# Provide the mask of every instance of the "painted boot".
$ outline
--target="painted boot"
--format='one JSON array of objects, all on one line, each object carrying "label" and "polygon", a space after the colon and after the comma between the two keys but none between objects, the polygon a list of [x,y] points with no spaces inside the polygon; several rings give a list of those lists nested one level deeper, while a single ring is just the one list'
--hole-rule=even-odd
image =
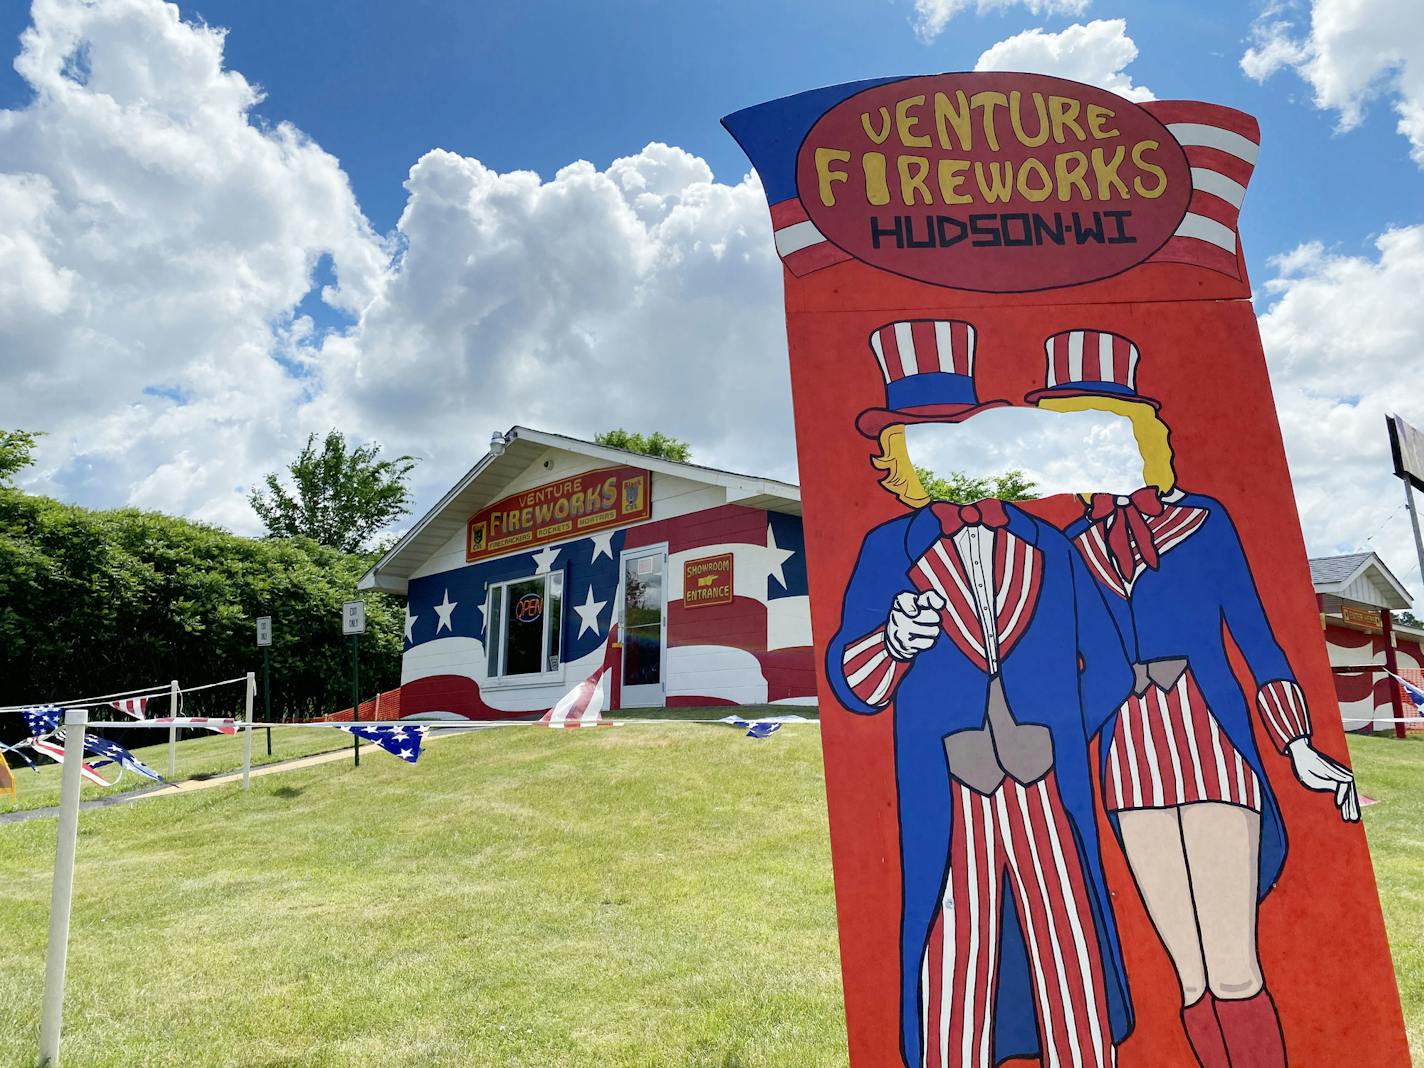
[{"label": "painted boot", "polygon": [[1205,992],[1196,1002],[1184,1008],[1181,1014],[1183,1026],[1190,1045],[1201,1068],[1232,1068],[1222,1033],[1213,1005],[1213,996]]},{"label": "painted boot", "polygon": [[1287,1062],[1279,1019],[1273,1001],[1265,988],[1250,998],[1235,1000],[1215,999],[1215,1010],[1229,1058],[1231,1068],[1285,1068]]}]

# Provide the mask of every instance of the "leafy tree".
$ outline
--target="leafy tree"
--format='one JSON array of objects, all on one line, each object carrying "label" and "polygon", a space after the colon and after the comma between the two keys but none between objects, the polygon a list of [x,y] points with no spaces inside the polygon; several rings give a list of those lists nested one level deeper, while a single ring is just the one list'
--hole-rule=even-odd
[{"label": "leafy tree", "polygon": [[679,462],[690,461],[691,447],[688,443],[656,431],[646,436],[641,433],[632,433],[620,428],[597,434],[594,440],[597,444]]},{"label": "leafy tree", "polygon": [[917,465],[914,469],[924,490],[932,499],[958,503],[968,503],[988,498],[1010,501],[1034,499],[1037,495],[1037,486],[1025,476],[1023,471],[1014,469],[1000,475],[976,478],[959,471],[953,471],[946,477],[941,477],[929,468]]},{"label": "leafy tree", "polygon": [[[240,537],[208,525],[135,509],[95,511],[0,487],[0,704],[14,704],[66,699],[179,680],[186,685],[240,676],[261,664],[253,633],[256,616],[273,616],[272,678],[273,712],[280,718],[305,719],[349,706],[350,649],[340,633],[340,610],[373,557],[345,553],[301,537],[268,540]],[[363,697],[399,685],[404,612],[402,599],[368,591],[361,595],[367,601],[368,630],[360,644]],[[232,685],[185,697],[185,712],[195,715],[241,715],[242,687]],[[18,731],[17,717],[0,717],[0,737]]]},{"label": "leafy tree", "polygon": [[248,499],[273,538],[304,537],[345,552],[358,552],[368,547],[374,535],[410,511],[411,497],[406,482],[417,461],[411,455],[380,460],[381,446],[373,443],[348,449],[344,435],[333,428],[326,436],[319,452],[315,444],[316,435],[311,433],[298,456],[288,469],[295,492],[289,492],[274,472],[265,476],[266,492],[254,489]]},{"label": "leafy tree", "polygon": [[0,483],[7,483],[21,470],[33,463],[33,452],[37,443],[38,433],[24,430],[0,430]]}]

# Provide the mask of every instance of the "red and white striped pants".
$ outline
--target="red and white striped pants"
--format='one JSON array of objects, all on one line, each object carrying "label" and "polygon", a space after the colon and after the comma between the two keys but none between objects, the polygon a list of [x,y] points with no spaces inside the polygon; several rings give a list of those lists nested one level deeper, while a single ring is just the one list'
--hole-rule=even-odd
[{"label": "red and white striped pants", "polygon": [[920,979],[923,1068],[991,1068],[992,1032],[1002,909],[1015,907],[1026,944],[1044,1066],[1108,1068],[1115,1063],[1101,959],[1088,891],[1072,833],[1052,774],[1028,787],[1008,779],[989,797],[954,782],[949,874],[941,907],[930,932]]}]

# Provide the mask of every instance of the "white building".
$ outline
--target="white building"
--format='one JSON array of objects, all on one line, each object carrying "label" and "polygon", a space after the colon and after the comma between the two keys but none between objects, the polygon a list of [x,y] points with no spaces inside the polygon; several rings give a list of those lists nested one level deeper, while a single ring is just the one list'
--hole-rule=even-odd
[{"label": "white building", "polygon": [[399,715],[446,714],[482,719],[525,716],[546,710],[574,685],[609,665],[612,708],[815,702],[815,677],[798,487],[784,482],[655,458],[517,426],[495,439],[489,452],[365,574],[359,585],[408,597]]}]

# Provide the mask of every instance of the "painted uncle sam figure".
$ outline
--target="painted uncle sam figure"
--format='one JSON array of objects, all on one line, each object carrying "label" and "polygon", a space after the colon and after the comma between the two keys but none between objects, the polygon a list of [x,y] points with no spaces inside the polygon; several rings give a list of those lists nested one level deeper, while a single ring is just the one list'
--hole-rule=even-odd
[{"label": "painted uncle sam figure", "polygon": [[[1256,940],[1257,907],[1276,883],[1287,855],[1284,828],[1252,727],[1252,705],[1271,747],[1288,756],[1302,785],[1333,793],[1345,820],[1360,818],[1351,772],[1313,748],[1306,700],[1270,627],[1233,522],[1221,502],[1177,487],[1168,429],[1158,416],[1158,403],[1136,392],[1139,351],[1130,340],[1101,330],[1070,330],[1046,339],[1047,384],[1025,400],[1056,411],[1100,410],[1130,419],[1144,459],[1145,486],[1125,495],[1090,494],[1083,517],[1066,530],[1105,595],[1135,663],[1134,688],[1105,730],[1101,749],[1103,797],[1144,903],[1179,976],[1184,1031],[1200,1065],[1206,1068],[1283,1068],[1287,1058],[1277,1014],[1261,970]],[[1249,703],[1226,655],[1227,632],[1247,665],[1254,689]]]},{"label": "painted uncle sam figure", "polygon": [[[828,650],[828,675],[838,699],[852,712],[873,716],[893,706],[903,894],[900,947],[901,1052],[910,1068],[978,1068],[1016,1056],[1039,1057],[1045,1065],[1108,1067],[1132,1020],[1121,954],[1099,858],[1089,741],[1132,690],[1132,667],[1099,585],[1064,534],[1012,505],[991,499],[968,505],[924,501],[918,509],[868,532],[845,593],[841,625]],[[881,468],[907,423],[960,421],[999,402],[979,403],[972,378],[976,334],[967,322],[922,320],[885,325],[869,341],[886,381],[887,407],[861,413],[859,431],[882,442]],[[882,483],[894,489],[893,470]]]}]

